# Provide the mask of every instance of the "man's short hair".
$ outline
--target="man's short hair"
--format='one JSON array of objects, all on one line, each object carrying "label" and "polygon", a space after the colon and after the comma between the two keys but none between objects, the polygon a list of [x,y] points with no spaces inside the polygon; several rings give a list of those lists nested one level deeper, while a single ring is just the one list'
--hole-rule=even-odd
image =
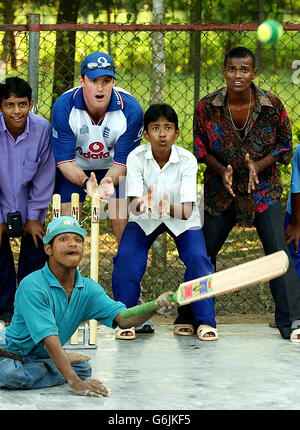
[{"label": "man's short hair", "polygon": [[237,47],[230,50],[225,54],[224,61],[224,67],[226,67],[227,63],[228,60],[232,58],[243,58],[250,57],[252,60],[253,67],[255,67],[256,61],[255,55],[254,55],[252,51],[251,51],[247,48],[240,46],[241,47]]},{"label": "man's short hair", "polygon": [[29,84],[24,80],[20,78],[16,77],[9,77],[11,78],[6,78],[0,85],[0,103],[1,103],[3,99],[8,99],[9,97],[13,95],[18,98],[28,98],[29,102],[32,100],[32,90]]},{"label": "man's short hair", "polygon": [[145,113],[144,116],[144,130],[148,131],[148,127],[150,122],[154,122],[158,120],[163,117],[167,119],[170,123],[174,123],[175,125],[175,129],[178,130],[178,117],[175,111],[170,105],[164,104],[152,104]]}]

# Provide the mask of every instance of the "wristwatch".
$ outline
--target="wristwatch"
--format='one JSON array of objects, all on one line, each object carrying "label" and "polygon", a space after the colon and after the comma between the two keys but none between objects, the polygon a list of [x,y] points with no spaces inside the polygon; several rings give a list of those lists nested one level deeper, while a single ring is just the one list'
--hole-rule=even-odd
[{"label": "wristwatch", "polygon": [[86,185],[89,179],[90,178],[86,178],[82,185],[81,186],[82,189],[86,191]]}]

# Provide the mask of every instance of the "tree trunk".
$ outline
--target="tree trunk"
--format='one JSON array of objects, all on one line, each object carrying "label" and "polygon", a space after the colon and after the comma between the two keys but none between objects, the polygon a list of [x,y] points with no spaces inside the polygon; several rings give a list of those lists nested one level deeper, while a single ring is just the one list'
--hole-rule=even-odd
[{"label": "tree trunk", "polygon": [[[3,38],[2,43],[3,48],[1,56],[1,60],[5,63],[10,62],[12,68],[15,69],[17,68],[16,55],[16,49],[14,33],[13,31],[6,31]],[[3,17],[4,23],[9,24],[13,24],[15,16],[15,9],[14,2],[9,2],[6,6],[3,11]]]},{"label": "tree trunk", "polygon": [[[256,60],[257,64],[256,65],[259,69],[263,62],[263,49],[262,45],[258,40],[256,50]],[[265,20],[264,1],[265,0],[258,0],[258,23],[260,24]]]},{"label": "tree trunk", "polygon": [[[76,31],[56,31],[56,43],[54,65],[53,93],[52,100],[52,105],[59,96],[74,85],[74,69],[75,49]],[[77,20],[80,2],[79,0],[59,0],[59,7],[57,19],[57,24],[70,23],[76,23]]]}]

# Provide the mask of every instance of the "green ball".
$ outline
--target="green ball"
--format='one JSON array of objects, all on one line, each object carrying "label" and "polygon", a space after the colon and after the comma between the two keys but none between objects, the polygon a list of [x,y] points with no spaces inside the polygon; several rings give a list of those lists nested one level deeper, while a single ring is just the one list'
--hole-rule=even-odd
[{"label": "green ball", "polygon": [[266,20],[258,27],[257,32],[257,37],[260,42],[265,44],[270,43],[276,43],[279,39],[283,33],[283,29],[282,25],[278,22],[274,20]]}]

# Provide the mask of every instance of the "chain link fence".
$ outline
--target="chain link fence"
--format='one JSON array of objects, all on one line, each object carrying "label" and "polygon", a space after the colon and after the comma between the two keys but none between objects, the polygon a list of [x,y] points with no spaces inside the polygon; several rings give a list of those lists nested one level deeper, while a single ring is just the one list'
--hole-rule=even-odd
[{"label": "chain link fence", "polygon": [[[294,148],[298,144],[300,135],[300,42],[299,25],[286,25],[283,36],[276,45],[262,46],[257,42],[256,35],[257,24],[239,25],[102,25],[41,25],[31,17],[29,26],[0,26],[0,39],[2,43],[0,50],[0,77],[19,75],[31,83],[35,100],[35,112],[51,121],[51,105],[62,92],[78,84],[80,65],[83,58],[91,52],[102,50],[110,53],[115,61],[118,86],[132,93],[146,110],[151,102],[160,101],[172,105],[178,114],[181,134],[178,144],[193,152],[192,126],[194,108],[199,98],[224,85],[221,72],[224,56],[228,49],[242,44],[256,53],[259,74],[255,81],[257,85],[278,95],[287,109],[293,128]],[[150,253],[146,274],[142,282],[143,295],[145,299],[152,299],[165,289],[175,290],[183,279],[184,267],[178,256],[173,240],[166,234],[155,242]],[[226,295],[216,300],[216,310],[219,315],[235,313],[272,313],[274,309],[268,285],[262,284],[257,287]],[[263,251],[255,229],[236,227],[231,233],[218,257],[217,266],[219,270],[262,256]],[[99,268],[99,281],[111,295],[111,282],[112,260],[118,248],[109,221],[103,220],[100,227]],[[291,165],[281,167],[284,187],[282,202],[285,208],[291,177]],[[84,226],[89,230],[90,202],[84,204]],[[89,243],[81,271],[87,276],[89,272]],[[199,165],[199,183],[203,182],[204,165]]]}]

